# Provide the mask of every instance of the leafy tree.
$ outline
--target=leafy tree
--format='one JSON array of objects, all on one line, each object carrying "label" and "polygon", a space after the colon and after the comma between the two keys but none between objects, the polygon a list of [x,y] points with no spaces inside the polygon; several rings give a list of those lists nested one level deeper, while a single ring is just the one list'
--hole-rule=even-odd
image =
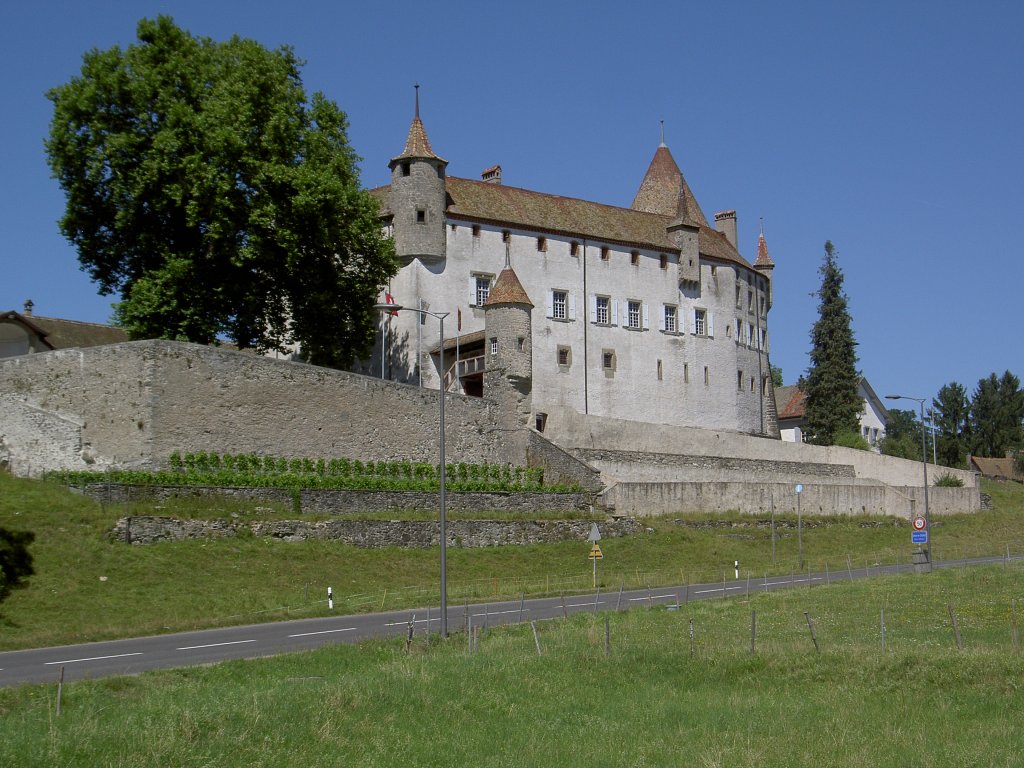
[{"label": "leafy tree", "polygon": [[47,93],[55,108],[46,147],[50,166],[67,197],[60,229],[77,248],[81,265],[105,295],[120,292],[115,315],[133,338],[163,337],[210,344],[220,337],[259,351],[284,350],[298,342],[311,363],[341,367],[368,350],[375,325],[374,301],[379,287],[397,270],[391,241],[382,235],[376,202],[358,186],[357,158],[348,143],[346,115],[319,92],[308,100],[299,75],[301,63],[289,47],[269,50],[254,41],[235,37],[225,42],[195,37],[164,16],[137,24],[138,44],[85,53],[80,75]]},{"label": "leafy tree", "polygon": [[951,382],[940,389],[937,396],[932,402],[934,413],[933,420],[938,433],[936,443],[936,449],[939,463],[951,467],[959,467],[965,464],[967,449],[967,442],[969,435],[969,405],[965,388],[957,382]]},{"label": "leafy tree", "polygon": [[1024,393],[1021,389],[1019,379],[1007,370],[1000,378],[994,372],[986,379],[980,379],[971,401],[970,412],[970,421],[972,437],[972,452],[977,456],[1002,458],[1009,455],[1012,450],[1024,444]]},{"label": "leafy tree", "polygon": [[781,367],[772,365],[770,368],[771,377],[773,385],[778,388],[784,386],[783,381],[783,373]]},{"label": "leafy tree", "polygon": [[879,449],[882,454],[921,461],[921,424],[915,411],[908,409],[900,409],[893,408],[887,409],[888,415],[886,426],[886,435],[880,442]]},{"label": "leafy tree", "polygon": [[819,270],[822,280],[819,292],[819,316],[811,331],[812,346],[806,384],[806,411],[808,426],[813,442],[820,444],[833,444],[837,434],[843,432],[859,432],[859,417],[863,409],[863,402],[858,392],[859,376],[856,367],[857,360],[847,298],[843,291],[843,275],[838,265],[835,250],[831,241],[826,241],[823,263]]},{"label": "leafy tree", "polygon": [[34,539],[34,534],[27,531],[11,531],[0,527],[0,602],[7,597],[12,589],[23,585],[26,578],[34,573],[32,556],[28,551],[28,547]]}]

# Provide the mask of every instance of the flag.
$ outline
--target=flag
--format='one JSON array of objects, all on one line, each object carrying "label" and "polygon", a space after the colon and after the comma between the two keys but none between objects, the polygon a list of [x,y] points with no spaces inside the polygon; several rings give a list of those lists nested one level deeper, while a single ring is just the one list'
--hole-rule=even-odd
[{"label": "flag", "polygon": [[457,330],[461,332],[462,326],[462,318],[461,307],[457,311]]},{"label": "flag", "polygon": [[[390,292],[386,291],[385,294],[385,304],[394,305],[395,303],[394,299]],[[391,310],[386,313],[391,316],[395,316],[399,313],[395,310]]]}]

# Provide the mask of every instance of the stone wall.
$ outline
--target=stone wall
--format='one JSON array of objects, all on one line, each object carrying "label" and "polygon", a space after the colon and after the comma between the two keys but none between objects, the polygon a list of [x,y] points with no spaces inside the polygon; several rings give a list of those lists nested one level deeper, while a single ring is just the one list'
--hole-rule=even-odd
[{"label": "stone wall", "polygon": [[[439,494],[435,492],[396,492],[352,490],[306,489],[296,494],[289,490],[272,488],[238,488],[171,486],[134,486],[115,484],[92,484],[76,489],[92,498],[105,503],[123,503],[133,501],[181,498],[219,497],[252,501],[254,508],[272,503],[295,508],[295,513],[341,515],[358,515],[393,510],[437,513],[439,506]],[[589,510],[594,501],[593,495],[584,493],[460,493],[447,493],[446,504],[449,511],[467,512],[528,513],[532,511],[571,513]]]},{"label": "stone wall", "polygon": [[[701,512],[740,512],[748,514],[763,514],[768,511],[795,513],[797,501],[793,483],[714,482],[644,483],[617,483],[602,494],[602,503],[610,513],[617,515],[644,516]],[[889,515],[908,519],[924,511],[922,487],[893,487],[881,484],[855,482],[848,484],[806,484],[800,498],[801,512],[808,515],[863,514]],[[976,488],[929,487],[929,515],[977,512],[980,508],[980,499]]]},{"label": "stone wall", "polygon": [[[138,545],[180,540],[233,537],[243,534],[294,542],[312,539],[337,541],[363,548],[428,548],[440,544],[439,523],[432,521],[335,520],[312,522],[295,520],[250,522],[217,520],[185,520],[167,517],[140,516],[120,519],[111,534],[116,540]],[[448,546],[474,548],[545,543],[570,540],[586,542],[593,524],[592,520],[501,521],[478,520],[474,521],[449,521],[447,525]],[[615,538],[641,532],[644,528],[634,519],[602,521],[599,526],[603,538]]]}]

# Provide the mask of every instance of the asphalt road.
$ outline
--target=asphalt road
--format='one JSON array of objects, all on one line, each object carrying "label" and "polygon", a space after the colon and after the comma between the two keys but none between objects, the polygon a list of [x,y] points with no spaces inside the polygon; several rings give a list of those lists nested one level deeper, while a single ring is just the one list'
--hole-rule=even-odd
[{"label": "asphalt road", "polygon": [[[210,664],[233,659],[262,657],[309,650],[336,643],[352,643],[367,639],[407,634],[411,622],[417,635],[440,630],[440,613],[437,607],[379,613],[350,615],[271,623],[0,653],[0,686],[6,687],[29,683],[56,682],[63,668],[65,681],[142,673],[147,670]],[[636,606],[683,605],[691,600],[712,599],[787,588],[806,587],[891,573],[912,573],[912,567],[893,565],[786,576],[735,579],[731,569],[723,582],[624,591],[598,592],[572,596],[465,605],[449,605],[448,618],[449,632],[463,631],[468,624],[472,627],[549,619],[581,612],[624,610]],[[936,568],[960,567],[1005,562],[1001,557],[940,562]]]}]

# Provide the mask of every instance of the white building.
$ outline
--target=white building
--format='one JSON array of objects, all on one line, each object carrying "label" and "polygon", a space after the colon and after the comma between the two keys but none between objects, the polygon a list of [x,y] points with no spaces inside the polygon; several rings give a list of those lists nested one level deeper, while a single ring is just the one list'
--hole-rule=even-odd
[{"label": "white building", "polygon": [[[805,394],[798,385],[790,385],[776,389],[775,398],[778,408],[778,424],[782,440],[790,442],[807,442],[810,436],[805,432],[806,422],[806,399]],[[859,418],[861,435],[876,453],[880,451],[879,443],[886,435],[887,411],[882,402],[866,379],[861,377],[858,386],[858,392],[863,401],[863,409]]]},{"label": "white building", "polygon": [[[402,265],[387,291],[400,305],[446,314],[444,386],[449,390],[482,396],[487,353],[483,304],[508,258],[532,305],[532,423],[540,429],[566,411],[638,421],[778,436],[768,357],[772,265],[762,233],[757,261],[752,265],[737,251],[735,211],[720,212],[712,229],[665,143],[658,146],[630,209],[504,186],[499,166],[486,170],[481,181],[446,176],[447,163],[432,150],[417,109],[403,152],[391,161],[392,184],[376,189]],[[433,317],[404,312],[382,321],[383,362],[380,344],[361,372],[433,388],[440,387],[439,324]]]}]

